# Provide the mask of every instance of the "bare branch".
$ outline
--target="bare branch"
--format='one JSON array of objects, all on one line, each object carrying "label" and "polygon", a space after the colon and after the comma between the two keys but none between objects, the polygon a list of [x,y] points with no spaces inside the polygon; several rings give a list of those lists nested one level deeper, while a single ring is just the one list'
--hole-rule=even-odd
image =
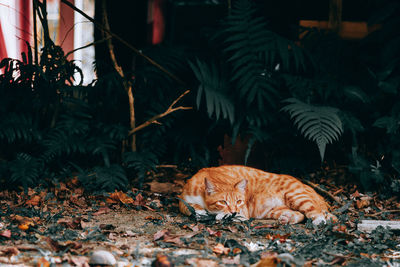
[{"label": "bare branch", "polygon": [[157,120],[166,116],[169,115],[169,114],[179,110],[188,110],[193,108],[191,107],[182,107],[184,106],[174,107],[174,106],[180,99],[190,92],[190,90],[187,90],[176,99],[175,99],[165,112],[158,114],[154,116],[145,122],[138,126],[134,128],[130,131],[128,135],[130,135],[134,134],[138,131],[154,123],[157,123]]},{"label": "bare branch", "polygon": [[108,40],[110,38],[112,37],[109,37],[109,38],[105,38],[98,41],[93,42],[81,47],[79,47],[70,51],[65,54],[65,58],[66,58],[71,54],[79,50],[84,49],[93,45],[96,45],[103,42]]}]

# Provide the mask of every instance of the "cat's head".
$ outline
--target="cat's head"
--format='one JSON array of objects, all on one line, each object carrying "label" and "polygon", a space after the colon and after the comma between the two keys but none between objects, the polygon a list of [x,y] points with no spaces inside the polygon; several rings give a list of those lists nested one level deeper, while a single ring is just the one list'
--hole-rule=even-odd
[{"label": "cat's head", "polygon": [[205,178],[205,203],[209,212],[217,215],[216,219],[220,219],[227,215],[233,215],[240,220],[244,220],[249,219],[247,206],[245,194],[248,181],[244,179],[238,182],[232,186],[225,186],[221,188],[217,186],[209,179]]}]

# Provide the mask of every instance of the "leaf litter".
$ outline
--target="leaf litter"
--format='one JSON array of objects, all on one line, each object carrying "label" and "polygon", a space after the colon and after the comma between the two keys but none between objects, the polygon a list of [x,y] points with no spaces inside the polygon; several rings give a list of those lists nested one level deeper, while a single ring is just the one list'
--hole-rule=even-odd
[{"label": "leaf litter", "polygon": [[361,193],[356,185],[346,185],[336,186],[333,178],[319,181],[331,194],[341,199],[344,205],[333,202],[332,207],[340,219],[337,224],[328,223],[320,226],[315,226],[309,221],[295,225],[279,225],[275,220],[251,220],[243,222],[235,222],[232,217],[227,217],[220,221],[216,221],[213,215],[187,217],[179,214],[177,197],[184,183],[182,174],[176,176],[174,180],[161,173],[151,177],[143,190],[132,189],[125,192],[117,191],[100,195],[92,195],[84,191],[77,181],[62,183],[49,189],[37,188],[22,192],[0,191],[0,264],[28,266],[66,266],[87,266],[99,250],[111,253],[116,259],[118,266],[259,266],[400,266],[400,240],[398,232],[378,226],[373,232],[367,233],[357,230],[357,224],[363,219],[399,220],[399,213],[392,212],[400,208],[397,198],[382,200],[375,194]]}]

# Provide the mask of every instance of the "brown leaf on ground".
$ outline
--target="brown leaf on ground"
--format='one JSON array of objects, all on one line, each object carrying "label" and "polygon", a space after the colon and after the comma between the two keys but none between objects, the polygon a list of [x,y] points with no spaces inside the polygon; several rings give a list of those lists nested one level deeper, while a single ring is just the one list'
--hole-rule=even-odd
[{"label": "brown leaf on ground", "polygon": [[208,232],[210,236],[212,236],[221,237],[222,233],[221,231],[215,231],[208,227],[206,229]]},{"label": "brown leaf on ground", "polygon": [[97,212],[93,213],[94,216],[98,216],[99,215],[108,213],[112,211],[110,208],[106,207],[101,207]]},{"label": "brown leaf on ground", "polygon": [[254,227],[254,229],[271,228],[273,228],[276,226],[272,224],[265,224],[263,225],[259,225]]},{"label": "brown leaf on ground", "polygon": [[234,226],[228,226],[227,228],[230,232],[235,233],[239,232],[238,231],[238,229]]},{"label": "brown leaf on ground", "polygon": [[50,262],[48,261],[43,257],[41,258],[39,258],[36,263],[36,266],[41,267],[48,267],[50,266]]},{"label": "brown leaf on ground", "polygon": [[188,225],[184,225],[183,227],[184,229],[188,228],[192,230],[193,232],[197,232],[203,229],[204,229],[205,226],[202,224],[192,224]]},{"label": "brown leaf on ground", "polygon": [[351,193],[351,197],[354,198],[352,199],[360,197],[360,194],[357,189],[352,195]]},{"label": "brown leaf on ground", "polygon": [[153,241],[156,241],[162,238],[165,234],[169,233],[169,230],[167,229],[163,229],[157,232],[153,235]]},{"label": "brown leaf on ground", "polygon": [[40,219],[36,217],[34,218],[25,217],[18,215],[14,215],[16,216],[12,216],[11,218],[14,222],[18,223],[18,228],[21,230],[25,231],[29,229],[30,227],[35,225],[34,220],[34,219],[39,220],[41,220]]},{"label": "brown leaf on ground", "polygon": [[81,195],[73,194],[69,197],[69,201],[73,204],[77,206],[82,208],[86,208],[87,206],[85,198],[84,199]]},{"label": "brown leaf on ground", "polygon": [[124,192],[120,191],[115,191],[115,192],[110,194],[109,198],[106,199],[106,202],[110,204],[115,204],[119,202],[123,203],[124,204],[134,204],[135,202],[131,197],[127,196]]},{"label": "brown leaf on ground", "polygon": [[150,216],[146,216],[145,219],[146,220],[157,221],[162,220],[162,217],[158,215],[154,216],[152,215],[148,215]]},{"label": "brown leaf on ground", "polygon": [[56,252],[65,251],[68,249],[78,249],[82,248],[82,244],[78,242],[74,241],[70,241],[70,240],[63,242],[56,241],[49,237],[45,237],[44,240],[47,243],[49,250],[55,251]]},{"label": "brown leaf on ground", "polygon": [[251,266],[253,267],[275,267],[280,261],[278,258],[278,253],[274,252],[263,252],[261,255],[261,259],[256,263]]},{"label": "brown leaf on ground", "polygon": [[240,255],[237,255],[234,257],[223,258],[222,261],[223,264],[238,265],[240,264]]},{"label": "brown leaf on ground", "polygon": [[13,247],[7,247],[9,248],[5,248],[1,250],[2,254],[8,256],[18,255],[21,252],[17,249],[19,248]]},{"label": "brown leaf on ground", "polygon": [[27,205],[30,206],[38,206],[41,201],[41,197],[39,195],[35,195],[24,203]]},{"label": "brown leaf on ground", "polygon": [[82,219],[81,217],[76,217],[74,218],[62,218],[57,221],[57,223],[65,226],[71,229],[82,229],[82,223],[81,225]]},{"label": "brown leaf on ground", "polygon": [[168,243],[172,243],[177,245],[179,246],[183,246],[184,244],[185,243],[181,240],[184,239],[189,239],[193,237],[199,233],[197,232],[193,232],[188,234],[182,235],[171,235],[168,233],[163,236],[163,241]]},{"label": "brown leaf on ground", "polygon": [[166,255],[158,254],[155,261],[153,262],[151,266],[158,267],[173,267],[174,265]]},{"label": "brown leaf on ground", "polygon": [[[133,204],[139,206],[144,206],[145,204],[145,202],[143,196],[139,193],[138,195],[137,193],[135,200]],[[152,210],[152,209],[146,206],[148,208],[151,210]]]},{"label": "brown leaf on ground", "polygon": [[161,239],[162,237],[164,242],[171,243],[175,244],[179,246],[182,246],[183,244],[182,238],[184,239],[188,239],[193,237],[199,233],[200,232],[194,232],[187,234],[179,234],[177,235],[169,233],[171,232],[167,229],[162,229],[154,234],[153,237],[153,241],[156,241]]},{"label": "brown leaf on ground", "polygon": [[230,251],[230,249],[225,247],[224,246],[223,244],[219,243],[217,245],[213,247],[212,251],[217,254],[222,254],[227,255]]},{"label": "brown leaf on ground", "polygon": [[89,267],[88,261],[89,263],[89,258],[84,256],[73,256],[67,261],[72,264],[74,265],[72,266]]},{"label": "brown leaf on ground", "polygon": [[186,260],[185,263],[192,266],[203,267],[217,267],[219,266],[217,262],[213,260],[208,259],[194,258],[190,258]]},{"label": "brown leaf on ground", "polygon": [[152,182],[146,184],[150,185],[150,190],[151,192],[160,193],[177,193],[181,192],[181,188],[176,185],[176,184],[168,182],[164,183],[161,183],[156,181],[152,181]]},{"label": "brown leaf on ground", "polygon": [[356,205],[358,209],[365,208],[363,207],[367,207],[369,206],[371,202],[370,202],[372,198],[367,196],[364,196],[362,197],[358,200],[356,201]]},{"label": "brown leaf on ground", "polygon": [[[76,176],[72,178],[66,182],[66,185],[70,188],[76,188],[78,187],[80,183],[78,177]],[[75,190],[74,192],[76,193]]]}]

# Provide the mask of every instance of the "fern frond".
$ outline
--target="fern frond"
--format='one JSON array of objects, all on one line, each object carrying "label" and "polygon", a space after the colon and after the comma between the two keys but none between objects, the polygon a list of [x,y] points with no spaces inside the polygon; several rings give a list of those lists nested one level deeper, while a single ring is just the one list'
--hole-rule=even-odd
[{"label": "fern frond", "polygon": [[98,185],[101,185],[101,189],[108,192],[115,191],[113,190],[120,189],[118,190],[126,189],[127,186],[129,181],[128,180],[124,169],[119,165],[114,164],[108,167],[95,167],[94,169],[96,176],[96,178]]},{"label": "fern frond", "polygon": [[39,179],[44,167],[41,161],[35,158],[28,154],[24,153],[19,153],[16,158],[16,159],[10,162],[9,167],[11,174],[10,180],[10,184],[21,184],[26,191],[29,186],[34,186],[38,184]]},{"label": "fern frond", "polygon": [[234,121],[234,106],[232,102],[227,93],[229,84],[228,82],[222,74],[217,68],[216,64],[212,63],[209,65],[203,62],[196,58],[196,63],[190,62],[189,63],[196,77],[200,83],[198,90],[197,97],[197,107],[199,108],[204,94],[205,98],[208,114],[210,118],[215,114],[217,120],[221,117],[228,118],[231,123],[235,122]]},{"label": "fern frond", "polygon": [[304,137],[316,143],[320,153],[321,161],[323,161],[326,147],[326,145],[338,140],[343,131],[342,122],[338,115],[338,109],[326,106],[316,106],[308,104],[294,98],[290,98],[283,101],[289,103],[284,107],[281,110],[289,113],[295,124]]},{"label": "fern frond", "polygon": [[12,143],[16,141],[23,141],[27,143],[31,143],[32,141],[40,138],[40,134],[34,121],[32,116],[28,114],[11,113],[0,119],[0,139],[6,140],[8,143]]},{"label": "fern frond", "polygon": [[277,82],[274,76],[277,66],[281,69],[286,71],[292,68],[293,62],[296,70],[305,69],[306,62],[304,52],[298,46],[282,37],[268,30],[267,25],[262,18],[255,17],[256,10],[252,2],[248,0],[238,0],[235,3],[230,15],[225,22],[225,28],[221,31],[220,35],[225,36],[224,44],[226,45],[224,51],[229,57],[228,61],[232,63],[232,67],[233,74],[231,80],[237,84],[241,97],[245,97],[248,106],[257,101],[260,110],[263,110],[264,102],[267,101],[269,105],[275,106],[278,93],[277,86]]},{"label": "fern frond", "polygon": [[129,169],[133,169],[136,173],[139,179],[139,187],[141,187],[145,177],[146,173],[150,170],[154,170],[157,164],[158,164],[158,160],[157,156],[153,153],[148,151],[141,152],[135,151],[137,152],[127,152],[123,154],[123,161]]}]

